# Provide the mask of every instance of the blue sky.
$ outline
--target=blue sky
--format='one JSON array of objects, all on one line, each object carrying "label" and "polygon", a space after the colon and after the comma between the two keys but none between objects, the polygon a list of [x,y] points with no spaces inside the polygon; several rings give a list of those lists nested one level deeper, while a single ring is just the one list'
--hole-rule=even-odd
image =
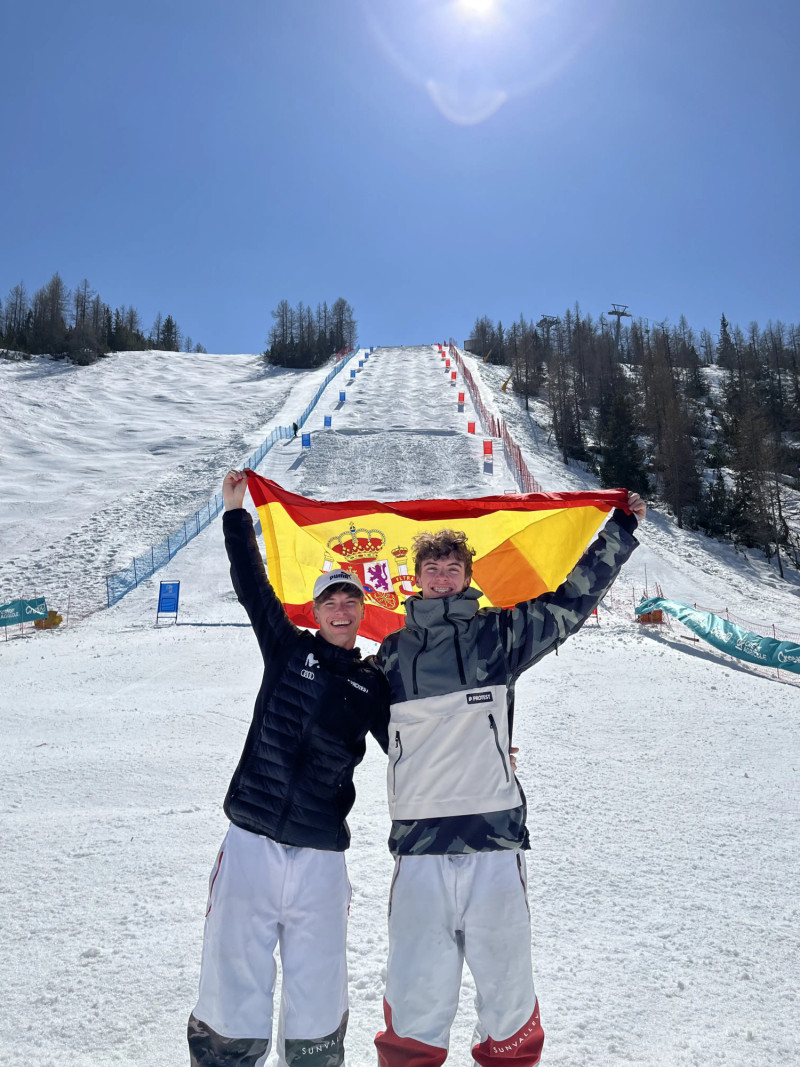
[{"label": "blue sky", "polygon": [[559,313],[576,302],[595,316],[619,301],[650,321],[678,320],[716,331],[723,310],[732,322],[800,321],[797,193],[800,188],[800,5],[794,0],[659,0],[140,0],[6,0],[0,18],[4,55],[1,92],[0,299],[20,280],[33,292],[57,270],[71,288],[86,276],[109,305],[136,305],[148,327],[159,310],[210,351],[260,351],[279,299],[315,303],[343,296],[354,306],[362,344],[387,345],[466,337],[477,314],[503,320]]}]

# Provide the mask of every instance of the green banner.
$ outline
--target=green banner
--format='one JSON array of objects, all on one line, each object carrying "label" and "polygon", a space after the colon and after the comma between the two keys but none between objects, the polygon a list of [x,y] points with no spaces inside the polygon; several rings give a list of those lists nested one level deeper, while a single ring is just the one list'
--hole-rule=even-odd
[{"label": "green banner", "polygon": [[37,619],[47,618],[48,611],[44,597],[27,600],[16,600],[0,606],[0,626],[7,626],[27,622],[31,622]]},{"label": "green banner", "polygon": [[644,614],[660,608],[676,618],[705,641],[729,655],[757,665],[794,672],[800,674],[800,645],[789,641],[780,641],[776,639],[745,631],[739,626],[712,613],[696,609],[675,601],[655,597],[643,601],[634,609],[637,614]]}]

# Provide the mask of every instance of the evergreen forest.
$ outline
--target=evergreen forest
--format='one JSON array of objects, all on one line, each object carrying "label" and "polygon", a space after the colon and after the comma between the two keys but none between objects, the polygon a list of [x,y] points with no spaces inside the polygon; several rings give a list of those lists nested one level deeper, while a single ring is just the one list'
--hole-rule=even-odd
[{"label": "evergreen forest", "polygon": [[329,307],[326,302],[317,305],[315,310],[301,302],[293,308],[285,299],[280,301],[276,309],[271,312],[273,322],[264,356],[270,364],[295,368],[313,368],[321,365],[334,354],[354,347],[357,339],[357,325],[351,305],[344,298],[339,298]]},{"label": "evergreen forest", "polygon": [[152,349],[168,351],[206,351],[201,344],[194,345],[190,337],[184,337],[177,323],[171,315],[164,316],[159,312],[149,330],[144,329],[138,310],[124,305],[112,310],[85,278],[71,291],[56,272],[48,282],[30,297],[23,283],[13,286],[4,303],[0,300],[0,349],[21,354],[49,354],[57,358],[68,358],[80,365],[89,365],[108,352]]},{"label": "evergreen forest", "polygon": [[[722,316],[716,338],[705,328],[698,336],[682,316],[677,325],[633,320],[622,305],[595,320],[576,306],[559,316],[541,316],[535,323],[522,317],[507,328],[485,316],[477,318],[466,348],[487,362],[506,365],[511,373],[505,385],[524,397],[526,406],[546,404],[544,418],[565,462],[579,461],[598,474],[603,487],[625,486],[666,507],[679,524],[730,541],[742,549],[759,547],[783,575],[784,557],[800,567],[800,536],[797,529],[797,495],[800,485],[800,329],[795,325],[751,323],[745,332]],[[786,520],[794,508],[795,528]]]}]

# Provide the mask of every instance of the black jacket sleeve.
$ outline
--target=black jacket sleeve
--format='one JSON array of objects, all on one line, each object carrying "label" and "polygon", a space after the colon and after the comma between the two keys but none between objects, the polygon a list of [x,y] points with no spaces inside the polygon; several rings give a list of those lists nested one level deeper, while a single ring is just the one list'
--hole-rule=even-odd
[{"label": "black jacket sleeve", "polygon": [[226,549],[231,566],[231,580],[238,599],[248,614],[265,661],[282,645],[295,638],[299,631],[289,620],[283,607],[269,583],[256,539],[251,515],[244,509],[236,509],[223,513],[223,528]]}]

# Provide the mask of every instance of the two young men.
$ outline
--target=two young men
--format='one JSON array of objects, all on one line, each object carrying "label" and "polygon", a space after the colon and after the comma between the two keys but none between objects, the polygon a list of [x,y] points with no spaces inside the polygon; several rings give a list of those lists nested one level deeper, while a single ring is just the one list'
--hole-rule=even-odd
[{"label": "two young men", "polygon": [[211,873],[198,1000],[188,1024],[191,1067],[262,1067],[271,1048],[276,946],[280,946],[283,977],[277,1049],[281,1067],[337,1067],[342,1063],[347,1014],[346,930],[350,893],[343,854],[350,842],[346,817],[354,801],[353,770],[365,754],[365,736],[370,731],[386,751],[388,706],[385,682],[375,667],[363,661],[354,645],[364,610],[363,587],[346,571],[331,571],[317,579],[312,596],[318,633],[296,628],[290,621],[268,581],[249,514],[243,507],[247,474],[231,470],[223,482],[223,528],[234,590],[249,616],[264,659],[264,673],[246,741],[223,806],[231,824]]},{"label": "two young men", "polygon": [[[212,872],[198,1002],[188,1024],[192,1067],[261,1067],[270,1048],[275,946],[279,943],[284,974],[278,1049],[281,1066],[340,1067],[347,1019],[345,940],[349,892],[342,853],[350,839],[344,819],[354,800],[352,777],[370,729],[389,755],[390,847],[396,858],[389,903],[390,950],[384,1008],[387,1028],[376,1039],[380,1067],[438,1067],[445,1062],[465,958],[476,981],[478,1022],[471,1052],[482,1067],[512,1063],[521,1067],[538,1064],[543,1040],[532,976],[524,851],[529,847],[524,796],[509,763],[516,677],[582,626],[638,543],[632,533],[646,509],[636,494],[629,494],[630,516],[618,510],[559,589],[510,609],[477,609],[479,591],[470,587],[473,554],[463,534],[445,531],[416,538],[415,575],[421,591],[406,601],[406,626],[384,640],[374,666],[362,662],[353,646],[363,613],[363,591],[348,572],[328,572],[314,584],[314,614],[320,630],[315,636],[292,626],[268,583],[248,513],[242,509],[247,476],[231,471],[223,483],[225,536],[234,587],[250,617],[265,660],[265,672],[248,738],[224,805],[232,824]],[[391,692],[391,719],[388,731],[386,676]]]}]

